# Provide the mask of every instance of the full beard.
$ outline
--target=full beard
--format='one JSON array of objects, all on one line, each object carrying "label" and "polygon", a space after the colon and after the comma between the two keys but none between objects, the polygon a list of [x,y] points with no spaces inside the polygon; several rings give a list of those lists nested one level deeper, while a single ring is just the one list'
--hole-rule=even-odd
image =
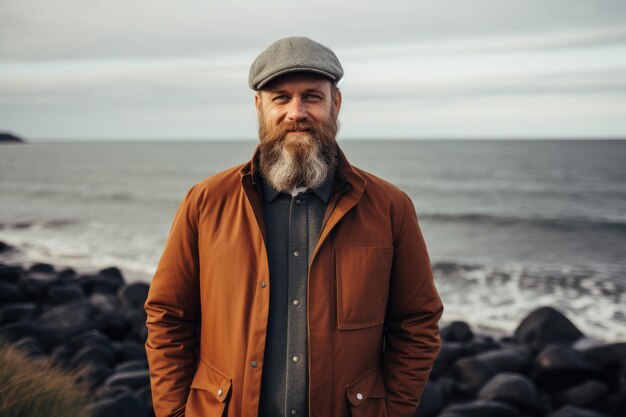
[{"label": "full beard", "polygon": [[[264,178],[278,191],[286,191],[298,186],[303,186],[307,188],[315,188],[321,185],[337,165],[338,155],[337,145],[335,139],[338,128],[338,122],[336,118],[331,118],[324,122],[317,122],[312,120],[301,122],[284,122],[274,127],[267,126],[262,115],[259,116],[260,159],[259,164],[259,169]],[[307,129],[307,132],[299,133],[289,133],[289,131]]]}]

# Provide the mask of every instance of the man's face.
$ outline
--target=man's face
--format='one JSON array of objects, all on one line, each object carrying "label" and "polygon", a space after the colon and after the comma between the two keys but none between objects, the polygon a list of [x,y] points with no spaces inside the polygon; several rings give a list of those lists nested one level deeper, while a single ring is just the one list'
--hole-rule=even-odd
[{"label": "man's face", "polygon": [[295,73],[285,75],[271,82],[255,95],[255,102],[259,119],[260,157],[260,169],[262,174],[280,192],[298,185],[313,188],[321,184],[330,170],[335,166],[337,157],[335,139],[338,127],[337,117],[341,104],[341,94],[337,89],[334,95],[331,84],[327,78],[310,73]]}]

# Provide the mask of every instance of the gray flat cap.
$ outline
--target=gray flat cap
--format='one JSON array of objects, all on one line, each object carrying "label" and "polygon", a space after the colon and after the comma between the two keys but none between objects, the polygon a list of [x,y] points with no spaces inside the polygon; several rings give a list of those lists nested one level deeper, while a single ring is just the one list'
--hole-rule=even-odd
[{"label": "gray flat cap", "polygon": [[335,81],[339,81],[343,75],[343,69],[338,59],[332,50],[306,37],[287,37],[273,43],[257,57],[250,68],[249,79],[249,86],[254,90],[259,90],[270,81],[283,74],[294,72],[311,72],[323,75]]}]

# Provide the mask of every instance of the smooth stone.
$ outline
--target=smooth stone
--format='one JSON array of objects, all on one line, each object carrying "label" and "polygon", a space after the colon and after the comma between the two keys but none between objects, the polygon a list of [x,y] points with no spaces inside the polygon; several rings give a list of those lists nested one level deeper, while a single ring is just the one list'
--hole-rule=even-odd
[{"label": "smooth stone", "polygon": [[0,253],[1,253],[12,251],[16,249],[12,246],[8,244],[3,241],[0,241]]},{"label": "smooth stone", "polygon": [[78,300],[84,299],[84,294],[81,288],[77,286],[71,285],[60,285],[54,286],[48,289],[48,301],[53,304],[60,304]]},{"label": "smooth stone", "polygon": [[466,417],[520,417],[523,415],[515,408],[508,404],[496,401],[490,401],[478,400],[472,402],[452,405],[444,409],[442,414],[457,414]]},{"label": "smooth stone", "polygon": [[90,295],[95,293],[99,293],[115,295],[119,288],[123,283],[114,279],[98,275],[82,275],[79,279],[85,294]]},{"label": "smooth stone", "polygon": [[83,381],[89,384],[90,389],[94,389],[100,386],[104,383],[106,379],[112,375],[114,371],[106,365],[101,363],[94,363],[89,367],[87,369],[87,373]]},{"label": "smooth stone", "polygon": [[39,310],[37,304],[30,302],[25,303],[13,303],[4,305],[0,310],[0,323],[6,323],[10,322],[19,321],[29,320],[35,317]]},{"label": "smooth stone", "polygon": [[609,387],[604,382],[596,380],[588,380],[558,395],[557,399],[562,404],[569,404],[579,406],[593,406],[608,396],[609,392]]},{"label": "smooth stone", "polygon": [[443,342],[438,355],[434,363],[430,376],[429,378],[438,379],[451,369],[457,359],[466,355],[467,351],[462,343],[450,342]]},{"label": "smooth stone", "polygon": [[0,304],[4,304],[22,302],[26,300],[26,297],[17,284],[13,284],[0,281]]},{"label": "smooth stone", "polygon": [[519,346],[515,347],[509,347],[482,353],[476,356],[476,358],[490,365],[498,372],[508,372],[525,373],[529,371],[532,363],[532,356],[529,348],[525,346]]},{"label": "smooth stone", "polygon": [[536,358],[533,367],[531,374],[532,379],[541,387],[549,391],[560,391],[574,386],[590,378],[597,378],[601,376],[601,369],[591,363],[584,358],[582,354],[564,345],[553,344],[544,348]]},{"label": "smooth stone", "polygon": [[75,366],[82,366],[90,364],[96,365],[103,364],[110,368],[115,365],[115,356],[114,351],[110,346],[97,344],[91,344],[80,348],[72,360],[72,364]]},{"label": "smooth stone", "polygon": [[479,392],[478,397],[483,400],[493,400],[508,403],[523,411],[536,411],[539,407],[539,399],[537,390],[534,384],[530,379],[523,375],[514,373],[502,373],[497,375],[487,382]]},{"label": "smooth stone", "polygon": [[435,385],[429,380],[422,394],[418,408],[413,417],[435,417],[444,408],[445,404],[443,397]]},{"label": "smooth stone", "polygon": [[489,365],[473,357],[468,358],[462,358],[456,362],[451,371],[451,375],[458,383],[458,387],[463,391],[467,393],[476,393],[488,381],[496,374],[496,371]]},{"label": "smooth stone", "polygon": [[145,283],[135,283],[123,286],[119,290],[117,295],[122,305],[127,308],[142,308],[146,300],[148,293],[149,289],[149,285]]},{"label": "smooth stone", "polygon": [[40,343],[32,336],[25,336],[13,343],[12,346],[13,347],[28,354],[32,356],[40,356],[45,354],[45,353]]},{"label": "smooth stone", "polygon": [[123,340],[128,334],[131,329],[131,324],[124,313],[120,311],[110,311],[112,312],[101,313],[97,314],[95,318],[96,325],[99,330],[108,337],[113,340]]},{"label": "smooth stone", "polygon": [[135,359],[133,360],[129,360],[118,364],[115,368],[115,372],[121,372],[130,371],[143,370],[148,369],[148,364],[146,360]]},{"label": "smooth stone", "polygon": [[8,266],[4,265],[0,267],[0,282],[8,283],[13,284],[17,283],[20,279],[22,274],[22,269],[18,267],[14,266]]},{"label": "smooth stone", "polygon": [[147,361],[145,346],[134,340],[123,340],[125,341],[118,342],[114,344],[115,349],[118,360],[120,362],[135,360]]},{"label": "smooth stone", "polygon": [[534,350],[538,350],[551,343],[559,342],[568,344],[574,342],[579,338],[583,337],[583,333],[566,317],[562,313],[551,307],[542,307],[535,310],[523,319],[517,328],[514,333],[515,340],[520,343],[530,345]]},{"label": "smooth stone", "polygon": [[472,331],[470,327],[467,323],[460,321],[454,321],[447,326],[443,327],[440,332],[441,338],[446,341],[455,342],[466,342],[470,341],[474,337],[474,333]]},{"label": "smooth stone", "polygon": [[112,375],[105,381],[105,385],[108,386],[124,385],[134,390],[144,386],[150,384],[150,374],[148,369],[143,369],[141,370],[129,371],[117,372]]},{"label": "smooth stone", "polygon": [[56,273],[54,268],[51,264],[45,263],[35,263],[29,268],[29,272],[32,273],[39,273],[52,274]]},{"label": "smooth stone", "polygon": [[50,286],[58,282],[55,274],[43,273],[31,273],[19,280],[18,288],[29,298],[38,302],[44,302],[47,296],[47,291]]},{"label": "smooth stone", "polygon": [[596,411],[578,407],[571,405],[566,405],[557,411],[549,415],[548,417],[609,417],[608,415]]},{"label": "smooth stone", "polygon": [[94,309],[89,303],[83,300],[78,300],[65,304],[55,306],[44,312],[40,315],[36,322],[41,328],[55,333],[57,338],[63,340],[86,331],[95,327],[93,320]]},{"label": "smooth stone", "polygon": [[147,409],[141,400],[134,393],[127,393],[118,397],[112,398],[106,398],[98,401],[92,405],[91,414],[94,417],[147,417]]},{"label": "smooth stone", "polygon": [[136,394],[143,402],[146,407],[148,411],[148,415],[150,416],[154,416],[154,412],[152,399],[151,388],[150,386],[145,386],[137,391]]}]

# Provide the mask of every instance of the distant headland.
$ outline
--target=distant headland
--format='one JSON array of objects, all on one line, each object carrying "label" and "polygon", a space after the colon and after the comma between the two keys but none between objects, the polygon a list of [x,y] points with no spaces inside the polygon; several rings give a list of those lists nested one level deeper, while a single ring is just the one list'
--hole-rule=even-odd
[{"label": "distant headland", "polygon": [[0,143],[26,143],[23,139],[15,135],[8,132],[0,132]]}]

